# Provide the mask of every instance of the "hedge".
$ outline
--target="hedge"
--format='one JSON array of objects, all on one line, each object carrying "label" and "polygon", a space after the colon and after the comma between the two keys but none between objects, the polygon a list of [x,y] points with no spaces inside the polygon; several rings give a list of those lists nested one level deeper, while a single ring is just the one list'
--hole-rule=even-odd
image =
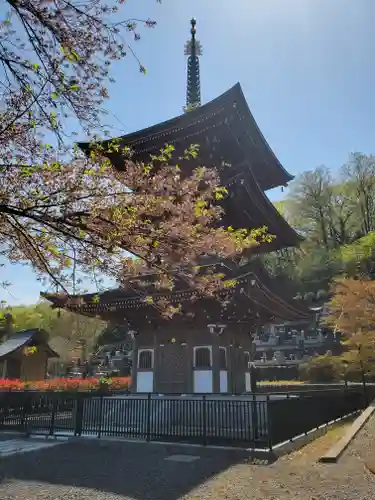
[{"label": "hedge", "polygon": [[0,391],[22,391],[26,390],[49,391],[96,391],[102,389],[103,387],[110,391],[125,390],[130,387],[131,379],[130,377],[117,377],[113,378],[88,378],[84,379],[80,378],[57,378],[45,380],[33,381],[22,381],[18,379],[0,379]]}]

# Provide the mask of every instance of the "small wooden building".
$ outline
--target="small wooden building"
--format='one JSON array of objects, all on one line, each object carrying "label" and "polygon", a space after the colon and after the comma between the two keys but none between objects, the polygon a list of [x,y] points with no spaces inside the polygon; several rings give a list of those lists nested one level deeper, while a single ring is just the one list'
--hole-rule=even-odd
[{"label": "small wooden building", "polygon": [[15,379],[20,379],[24,381],[42,380],[46,378],[48,360],[51,358],[57,358],[60,356],[48,345],[48,334],[44,330],[38,329],[29,329],[13,333],[0,344],[0,378]]}]

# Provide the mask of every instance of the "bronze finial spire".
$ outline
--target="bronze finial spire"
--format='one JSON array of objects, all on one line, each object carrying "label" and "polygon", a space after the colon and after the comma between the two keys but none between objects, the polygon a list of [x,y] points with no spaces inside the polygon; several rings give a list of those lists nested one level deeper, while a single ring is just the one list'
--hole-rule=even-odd
[{"label": "bronze finial spire", "polygon": [[191,24],[191,38],[185,45],[185,53],[188,57],[187,74],[187,81],[186,104],[185,111],[189,111],[201,105],[200,77],[199,56],[202,55],[202,48],[200,42],[195,38],[196,32],[196,19],[192,18],[190,22]]}]

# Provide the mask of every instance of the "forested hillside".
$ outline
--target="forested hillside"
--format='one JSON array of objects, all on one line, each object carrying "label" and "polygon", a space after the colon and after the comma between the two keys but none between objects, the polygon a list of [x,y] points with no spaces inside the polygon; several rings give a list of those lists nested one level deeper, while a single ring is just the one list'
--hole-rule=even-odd
[{"label": "forested hillside", "polygon": [[299,175],[291,184],[289,193],[286,199],[275,204],[292,226],[296,228],[305,239],[298,249],[289,249],[264,257],[267,268],[273,275],[290,277],[294,284],[296,293],[303,294],[328,290],[333,278],[339,275],[372,277],[374,269],[375,229],[375,156],[356,153],[350,155],[348,162],[339,169],[334,172],[323,166]]},{"label": "forested hillside", "polygon": [[75,350],[84,348],[87,355],[91,352],[100,335],[106,327],[107,324],[95,318],[90,318],[80,315],[71,313],[64,310],[58,311],[51,309],[50,304],[42,302],[37,305],[5,307],[0,311],[0,318],[10,313],[12,317],[12,327],[13,331],[17,331],[32,328],[41,328],[46,330],[50,336],[50,345],[59,353],[61,361],[70,361]]}]

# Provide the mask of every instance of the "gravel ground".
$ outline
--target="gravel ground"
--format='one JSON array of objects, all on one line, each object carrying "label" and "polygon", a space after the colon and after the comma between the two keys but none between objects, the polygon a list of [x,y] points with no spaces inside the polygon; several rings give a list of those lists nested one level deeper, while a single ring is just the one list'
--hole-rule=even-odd
[{"label": "gravel ground", "polygon": [[[96,441],[69,442],[52,448],[0,460],[0,500],[184,500],[296,500],[375,500],[375,478],[364,466],[364,461],[375,452],[375,417],[368,423],[345,453],[337,465],[325,465],[316,463],[316,456],[305,453],[297,453],[281,459],[272,465],[247,463],[242,452],[158,445]],[[164,459],[174,454],[195,455],[201,458],[188,463],[168,461]]]},{"label": "gravel ground", "polygon": [[266,467],[248,466],[241,464],[230,468],[214,479],[210,479],[204,484],[190,491],[190,495],[182,498],[186,498],[206,500],[212,499],[239,500],[245,499],[258,500],[262,499],[277,500],[375,500],[375,477],[366,468],[363,462],[375,453],[375,417],[373,417],[360,432],[354,441],[345,452],[337,464],[319,464],[315,452],[309,461],[307,454],[297,452],[281,459],[275,463]]}]

